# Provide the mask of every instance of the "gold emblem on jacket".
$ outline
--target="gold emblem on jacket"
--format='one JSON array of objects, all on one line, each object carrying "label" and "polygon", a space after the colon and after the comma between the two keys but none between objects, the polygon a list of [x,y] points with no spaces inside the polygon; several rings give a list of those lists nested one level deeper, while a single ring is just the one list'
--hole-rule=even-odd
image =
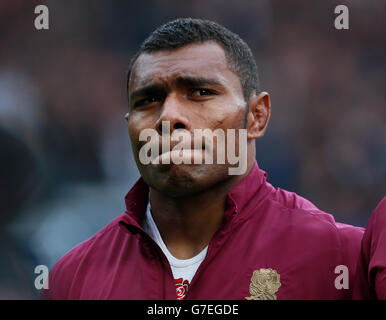
[{"label": "gold emblem on jacket", "polygon": [[281,285],[280,280],[280,275],[274,270],[270,268],[266,269],[262,268],[253,272],[249,289],[250,296],[244,299],[251,300],[276,300],[277,298],[275,293],[277,292]]}]

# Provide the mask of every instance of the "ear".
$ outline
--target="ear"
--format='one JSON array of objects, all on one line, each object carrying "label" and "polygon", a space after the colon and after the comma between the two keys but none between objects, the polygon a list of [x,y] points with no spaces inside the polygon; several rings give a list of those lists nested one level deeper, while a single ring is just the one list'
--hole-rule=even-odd
[{"label": "ear", "polygon": [[127,122],[129,117],[129,112],[127,112],[124,117],[126,120]]},{"label": "ear", "polygon": [[250,97],[249,101],[248,124],[248,130],[247,139],[256,139],[261,138],[264,134],[268,124],[271,112],[270,95],[266,92],[262,92],[257,95],[254,90]]}]

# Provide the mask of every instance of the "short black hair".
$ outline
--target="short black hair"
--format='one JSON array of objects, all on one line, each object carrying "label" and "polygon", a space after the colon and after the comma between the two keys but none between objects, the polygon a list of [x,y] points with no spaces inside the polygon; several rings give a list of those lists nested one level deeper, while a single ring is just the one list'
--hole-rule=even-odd
[{"label": "short black hair", "polygon": [[260,87],[257,66],[250,48],[239,36],[214,21],[189,18],[180,18],[164,24],[151,33],[151,35],[141,44],[140,48],[130,62],[127,74],[127,78],[126,89],[128,89],[131,72],[134,64],[138,57],[143,53],[150,53],[162,50],[171,50],[179,48],[192,43],[202,43],[206,41],[214,41],[222,47],[225,53],[229,69],[233,71],[239,77],[242,87],[244,99],[248,105],[250,95],[253,90],[260,91]]}]

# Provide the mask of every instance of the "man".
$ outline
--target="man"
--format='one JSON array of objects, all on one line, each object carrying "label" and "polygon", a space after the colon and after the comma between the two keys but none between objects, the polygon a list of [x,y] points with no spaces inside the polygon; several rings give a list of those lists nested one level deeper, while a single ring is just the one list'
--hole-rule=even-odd
[{"label": "man", "polygon": [[[127,210],[94,236],[76,247],[59,260],[50,273],[49,290],[43,290],[43,298],[60,299],[319,299],[351,299],[363,229],[335,222],[332,216],[321,211],[302,197],[268,184],[266,173],[259,168],[255,159],[255,139],[263,137],[270,117],[270,98],[268,93],[260,91],[256,65],[249,47],[236,35],[214,22],[188,18],[172,21],[158,28],[144,42],[132,61],[129,69],[127,86],[129,99],[128,128],[134,154],[141,177],[125,198]],[[192,136],[199,129],[226,133],[226,147],[208,143],[198,147],[193,137],[194,146],[170,151],[167,147],[177,147],[172,134],[187,133]],[[230,174],[234,164],[229,157],[223,162],[218,160],[232,148],[238,150],[239,161],[247,164],[238,174]],[[207,161],[209,151],[218,155],[213,163],[198,163],[197,159]],[[149,140],[155,131],[160,139],[155,143]],[[143,132],[154,132],[144,139]],[[183,162],[170,161],[181,156]],[[148,150],[153,154],[147,162]],[[229,134],[236,131],[236,140]],[[215,141],[222,141],[217,134]]]},{"label": "man", "polygon": [[360,259],[358,265],[358,284],[354,289],[354,299],[373,299],[386,300],[386,197],[384,197],[372,214],[367,225],[362,242]]}]

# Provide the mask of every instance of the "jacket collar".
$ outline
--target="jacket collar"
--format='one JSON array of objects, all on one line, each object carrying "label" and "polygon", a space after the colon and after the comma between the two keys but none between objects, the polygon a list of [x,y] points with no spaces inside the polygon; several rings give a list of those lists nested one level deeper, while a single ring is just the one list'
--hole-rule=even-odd
[{"label": "jacket collar", "polygon": [[[228,220],[234,213],[237,216],[242,216],[242,213],[253,199],[254,207],[264,199],[268,192],[266,185],[267,176],[266,172],[260,169],[256,161],[249,174],[228,192],[227,204],[224,216],[224,220]],[[145,213],[148,202],[149,187],[141,177],[135,184],[125,197],[126,210],[125,214],[121,216],[121,221],[129,225],[142,229],[141,225],[141,221]]]},{"label": "jacket collar", "polygon": [[255,205],[263,199],[266,195],[268,190],[265,189],[267,178],[267,173],[258,167],[257,161],[255,161],[254,165],[248,175],[236,185],[228,192],[228,196],[235,205],[236,212],[240,213],[245,210],[252,199]]}]

